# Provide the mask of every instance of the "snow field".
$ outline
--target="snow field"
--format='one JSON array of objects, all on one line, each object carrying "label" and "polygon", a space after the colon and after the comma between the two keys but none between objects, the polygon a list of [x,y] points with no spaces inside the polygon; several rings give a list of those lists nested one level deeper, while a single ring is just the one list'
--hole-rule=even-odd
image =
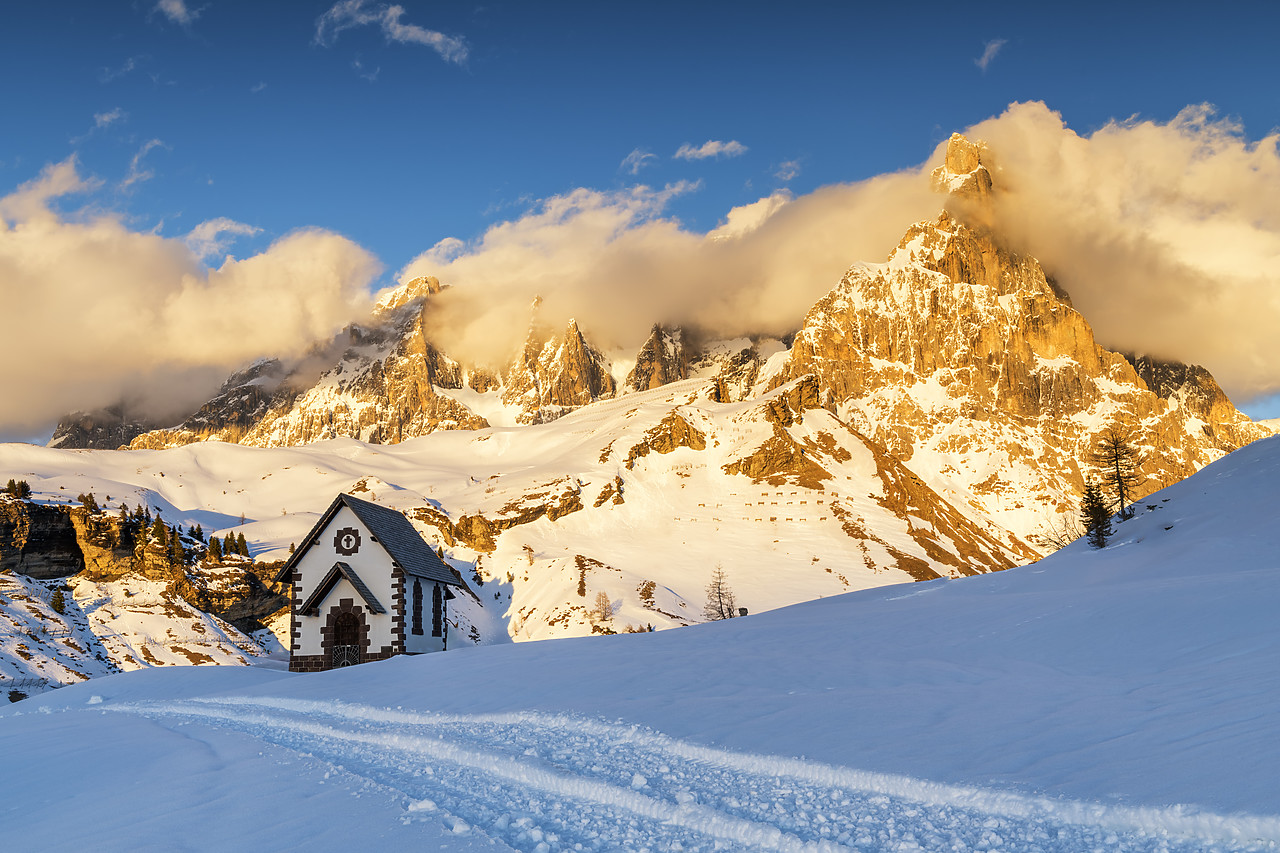
[{"label": "snow field", "polygon": [[1132,851],[1265,851],[1280,845],[1280,818],[1218,815],[1180,808],[1129,808],[1038,797],[861,771],[804,760],[740,753],[681,741],[640,726],[540,713],[473,715],[424,714],[309,700],[231,698],[113,705],[107,710],[164,720],[167,725],[227,727],[321,761],[407,799],[405,821],[434,820],[456,833],[477,832],[522,851],[600,850],[689,851],[725,849],[759,851],[917,850]]}]

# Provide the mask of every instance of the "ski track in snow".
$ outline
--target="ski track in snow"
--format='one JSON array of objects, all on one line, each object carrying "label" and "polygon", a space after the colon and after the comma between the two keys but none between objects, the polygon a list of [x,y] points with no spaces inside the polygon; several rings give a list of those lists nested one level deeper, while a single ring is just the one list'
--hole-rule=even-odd
[{"label": "ski track in snow", "polygon": [[658,851],[740,850],[745,851],[1083,851],[1263,851],[1280,849],[1280,817],[1219,816],[1182,808],[1132,808],[1043,798],[866,772],[803,760],[738,753],[684,742],[639,726],[534,712],[468,716],[418,713],[339,703],[280,699],[205,699],[96,707],[185,724],[201,723],[235,730],[321,761],[407,800],[404,821],[435,820],[456,832],[476,832],[522,851],[601,850]]}]

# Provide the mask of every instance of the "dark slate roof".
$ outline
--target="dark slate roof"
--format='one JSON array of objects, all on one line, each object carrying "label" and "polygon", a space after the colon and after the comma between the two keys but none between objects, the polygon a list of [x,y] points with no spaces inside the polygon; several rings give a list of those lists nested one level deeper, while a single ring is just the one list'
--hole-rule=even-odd
[{"label": "dark slate roof", "polygon": [[421,537],[402,513],[344,493],[336,497],[276,576],[276,582],[288,582],[291,578],[296,564],[311,547],[342,506],[349,507],[394,561],[407,575],[465,588],[465,583],[436,553]]},{"label": "dark slate roof", "polygon": [[349,565],[339,560],[331,569],[298,611],[302,615],[317,615],[319,606],[331,591],[339,578],[345,578],[356,590],[373,614],[381,614],[387,612],[361,579]]}]

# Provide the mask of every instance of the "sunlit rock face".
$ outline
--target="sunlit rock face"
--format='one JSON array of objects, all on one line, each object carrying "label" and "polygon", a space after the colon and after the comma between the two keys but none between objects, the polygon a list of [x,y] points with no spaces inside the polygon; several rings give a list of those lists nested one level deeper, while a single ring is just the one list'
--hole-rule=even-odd
[{"label": "sunlit rock face", "polygon": [[[1223,454],[1266,433],[1237,411],[1205,370],[1128,358],[1097,345],[1091,328],[1033,258],[1011,253],[989,227],[968,225],[946,211],[935,220],[914,224],[884,264],[857,264],[808,313],[780,380],[814,374],[843,418],[936,483],[945,484],[944,493],[1034,542],[1059,512],[1072,512],[1082,487],[1088,450],[1098,432],[1117,421],[1132,429],[1144,456],[1143,473],[1148,492],[1182,478]],[[970,212],[984,204],[993,191],[977,145],[955,135],[948,146],[947,165],[934,172],[935,185],[959,194],[947,206]]]},{"label": "sunlit rock face", "polygon": [[626,376],[626,387],[631,390],[645,391],[688,378],[688,367],[682,331],[678,329],[669,329],[659,324],[654,326],[652,332],[637,355],[635,367]]},{"label": "sunlit rock face", "polygon": [[540,423],[555,419],[568,411],[614,395],[616,386],[604,356],[587,342],[575,320],[570,320],[563,333],[550,335],[538,327],[531,331],[525,345],[508,368],[502,397],[504,404],[519,408],[518,422],[524,424]]}]

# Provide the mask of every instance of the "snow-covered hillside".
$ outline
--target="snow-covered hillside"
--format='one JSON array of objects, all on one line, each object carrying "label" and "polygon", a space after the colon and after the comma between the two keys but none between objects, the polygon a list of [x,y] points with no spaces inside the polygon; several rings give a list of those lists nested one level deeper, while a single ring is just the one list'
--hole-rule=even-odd
[{"label": "snow-covered hillside", "polygon": [[[713,382],[697,378],[586,407],[548,424],[436,433],[395,445],[369,445],[348,438],[289,448],[258,448],[206,441],[160,451],[70,451],[24,445],[0,445],[0,469],[30,482],[36,499],[49,504],[86,492],[160,509],[168,523],[199,525],[211,535],[243,534],[255,556],[283,560],[337,493],[349,492],[405,512],[472,585],[477,598],[464,597],[451,612],[460,620],[455,635],[486,643],[680,626],[700,621],[706,586],[717,564],[724,568],[739,605],[758,612],[855,589],[1004,568],[1032,558],[1034,553],[993,525],[959,511],[812,400],[812,384],[799,379],[755,400],[720,404],[708,398]],[[591,612],[602,591],[613,608],[607,619]]]},{"label": "snow-covered hillside", "polygon": [[736,620],[657,633],[475,648],[303,676],[244,667],[155,669],[95,680],[0,709],[0,752],[14,771],[0,775],[6,844],[18,849],[344,849],[351,847],[475,850],[843,850],[1173,851],[1280,850],[1280,533],[1273,522],[1280,495],[1280,437],[1254,443],[1146,500],[1102,552],[1079,542],[1038,563],[1000,573],[861,591]]}]

